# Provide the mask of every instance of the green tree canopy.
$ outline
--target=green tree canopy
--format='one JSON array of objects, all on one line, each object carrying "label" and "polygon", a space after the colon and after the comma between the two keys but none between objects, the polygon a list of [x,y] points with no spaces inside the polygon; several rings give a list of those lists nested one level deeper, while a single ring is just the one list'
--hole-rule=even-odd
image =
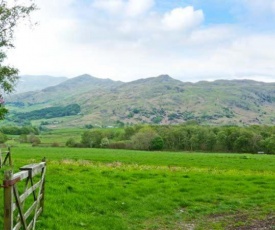
[{"label": "green tree canopy", "polygon": [[94,130],[90,131],[86,131],[82,134],[81,138],[81,142],[85,147],[98,148],[100,147],[101,141],[103,137],[103,133],[99,130]]},{"label": "green tree canopy", "polygon": [[3,119],[5,114],[7,113],[7,109],[4,106],[3,94],[13,92],[15,84],[18,78],[17,73],[18,75],[18,69],[8,65],[4,64],[4,60],[6,59],[6,51],[10,48],[14,48],[13,40],[16,26],[23,20],[27,18],[32,11],[36,9],[35,4],[30,0],[26,0],[27,4],[21,5],[19,1],[13,0],[1,0],[0,3],[0,119]]}]

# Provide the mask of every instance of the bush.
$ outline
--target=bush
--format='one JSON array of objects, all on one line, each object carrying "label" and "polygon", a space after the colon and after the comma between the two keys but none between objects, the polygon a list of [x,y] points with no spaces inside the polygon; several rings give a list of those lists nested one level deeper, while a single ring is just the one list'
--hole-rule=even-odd
[{"label": "bush", "polygon": [[124,129],[124,139],[128,140],[132,139],[131,138],[135,133],[135,129],[132,127],[127,127],[125,128]]},{"label": "bush", "polygon": [[36,136],[33,134],[32,134],[28,136],[28,142],[33,144],[33,146],[36,146],[40,144],[41,142],[40,138]]},{"label": "bush", "polygon": [[133,147],[134,149],[143,150],[150,150],[152,146],[152,141],[158,136],[156,132],[151,128],[150,127],[146,127],[141,129],[140,129],[138,133],[137,133],[131,138]]},{"label": "bush", "polygon": [[66,143],[66,146],[69,147],[75,147],[76,143],[74,139],[73,138],[69,138]]},{"label": "bush", "polygon": [[154,117],[150,120],[155,124],[159,124],[163,119],[164,118],[160,116],[155,116],[157,117]]},{"label": "bush", "polygon": [[109,144],[109,139],[107,137],[103,137],[105,138],[102,138],[100,146],[103,148],[106,148]]},{"label": "bush", "polygon": [[5,143],[8,139],[6,135],[1,132],[0,133],[0,143]]},{"label": "bush", "polygon": [[19,142],[22,143],[28,143],[28,138],[26,134],[21,134],[19,138]]},{"label": "bush", "polygon": [[91,124],[86,124],[84,127],[87,129],[91,129],[95,127]]},{"label": "bush", "polygon": [[81,139],[82,137],[81,142],[85,147],[95,148],[99,148],[101,143],[102,137],[102,132],[98,130],[95,130],[91,131],[87,131],[83,133]]},{"label": "bush", "polygon": [[151,143],[150,150],[162,150],[164,145],[164,141],[163,140],[160,136],[156,136],[156,137],[152,139]]}]

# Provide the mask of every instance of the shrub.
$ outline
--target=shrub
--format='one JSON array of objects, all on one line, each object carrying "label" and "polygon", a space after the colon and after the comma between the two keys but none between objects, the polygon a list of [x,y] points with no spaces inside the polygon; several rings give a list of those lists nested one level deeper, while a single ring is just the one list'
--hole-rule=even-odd
[{"label": "shrub", "polygon": [[102,138],[100,145],[102,148],[106,148],[109,144],[109,139],[107,137],[103,137],[105,138]]},{"label": "shrub", "polygon": [[19,138],[19,142],[22,143],[28,143],[28,138],[26,134],[21,134]]},{"label": "shrub", "polygon": [[151,150],[162,150],[164,145],[164,141],[163,140],[160,136],[157,136],[153,138],[151,142],[150,149]]},{"label": "shrub", "polygon": [[95,130],[91,131],[87,131],[83,133],[81,138],[81,143],[86,147],[90,147],[99,148],[101,143],[102,137],[102,132],[98,130]]},{"label": "shrub", "polygon": [[153,117],[151,120],[153,123],[158,124],[164,119],[160,116],[156,116],[157,117]]},{"label": "shrub", "polygon": [[28,136],[28,142],[33,144],[35,146],[41,143],[41,142],[40,138],[36,136],[33,134],[32,134]]},{"label": "shrub", "polygon": [[126,140],[130,140],[131,138],[135,133],[135,129],[132,127],[127,127],[125,128],[124,129],[124,137]]},{"label": "shrub", "polygon": [[8,139],[6,135],[1,132],[0,133],[0,143],[5,143]]},{"label": "shrub", "polygon": [[137,133],[131,138],[133,147],[134,149],[143,150],[151,150],[152,140],[158,136],[156,132],[151,128],[150,127],[146,127],[141,129],[139,129],[141,130]]},{"label": "shrub", "polygon": [[87,129],[91,129],[95,127],[91,124],[86,124],[85,127]]},{"label": "shrub", "polygon": [[66,146],[71,147],[75,147],[76,143],[74,139],[73,138],[69,138],[66,142]]}]

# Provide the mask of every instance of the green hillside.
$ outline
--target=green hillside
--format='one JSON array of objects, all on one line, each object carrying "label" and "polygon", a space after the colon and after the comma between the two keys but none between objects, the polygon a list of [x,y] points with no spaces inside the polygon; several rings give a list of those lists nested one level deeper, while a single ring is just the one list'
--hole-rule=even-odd
[{"label": "green hillside", "polygon": [[[62,122],[62,126],[83,126],[88,124],[108,126],[116,124],[118,122],[128,124],[146,123],[165,124],[174,124],[181,123],[186,121],[195,120],[202,124],[231,125],[239,125],[262,124],[270,125],[275,123],[275,83],[269,83],[257,82],[249,80],[220,80],[212,82],[185,83],[174,79],[167,75],[163,75],[156,77],[141,79],[126,83],[113,81],[109,79],[100,79],[87,75],[83,75],[78,77],[70,79],[55,86],[49,87],[39,91],[13,95],[6,99],[7,105],[10,110],[10,114],[7,119],[12,122],[15,114],[26,113],[52,107],[65,106],[72,104],[76,104],[80,106],[80,112],[77,116],[71,117],[66,116],[55,119],[55,125]],[[38,123],[48,119],[54,119],[54,117],[25,117],[23,119]]]}]

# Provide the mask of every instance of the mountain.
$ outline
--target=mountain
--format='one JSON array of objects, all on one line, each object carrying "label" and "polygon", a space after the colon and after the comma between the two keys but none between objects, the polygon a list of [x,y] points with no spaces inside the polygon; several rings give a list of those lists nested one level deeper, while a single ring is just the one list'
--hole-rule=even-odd
[{"label": "mountain", "polygon": [[19,80],[17,84],[15,89],[16,93],[21,93],[31,91],[41,90],[44,88],[56,85],[67,80],[69,78],[63,77],[55,77],[44,75],[37,76],[29,75],[24,75],[19,77]]},{"label": "mountain", "polygon": [[[219,80],[212,82],[203,81],[195,83],[183,82],[174,79],[167,75],[143,79],[125,83],[108,79],[99,79],[86,74],[65,81],[57,85],[33,92],[28,92],[14,95],[6,99],[7,105],[11,112],[7,120],[17,120],[21,117],[27,118],[34,117],[32,111],[36,111],[35,114],[43,114],[34,121],[36,125],[50,117],[48,124],[54,121],[63,126],[83,126],[89,124],[110,125],[126,123],[130,124],[143,123],[168,124],[176,124],[191,120],[195,120],[203,124],[226,125],[240,125],[261,124],[272,125],[275,121],[275,83],[266,83],[247,80]],[[44,108],[48,108],[55,107],[55,110],[61,111],[64,106],[72,105],[73,104],[80,106],[80,111],[75,110],[72,117],[59,117],[54,120],[52,113],[50,114],[44,114]],[[43,113],[36,112],[41,109]]]},{"label": "mountain", "polygon": [[101,90],[108,89],[114,86],[117,86],[121,84],[121,82],[116,82],[109,79],[102,79],[96,78],[86,74],[80,76],[66,80],[57,85],[44,88],[44,89],[36,91],[32,91],[19,94],[12,95],[11,97],[7,97],[7,102],[18,102],[27,104],[30,106],[40,104],[47,107],[51,106],[60,105],[60,104],[65,105],[65,104],[75,100],[83,94],[87,92],[91,92]]}]

